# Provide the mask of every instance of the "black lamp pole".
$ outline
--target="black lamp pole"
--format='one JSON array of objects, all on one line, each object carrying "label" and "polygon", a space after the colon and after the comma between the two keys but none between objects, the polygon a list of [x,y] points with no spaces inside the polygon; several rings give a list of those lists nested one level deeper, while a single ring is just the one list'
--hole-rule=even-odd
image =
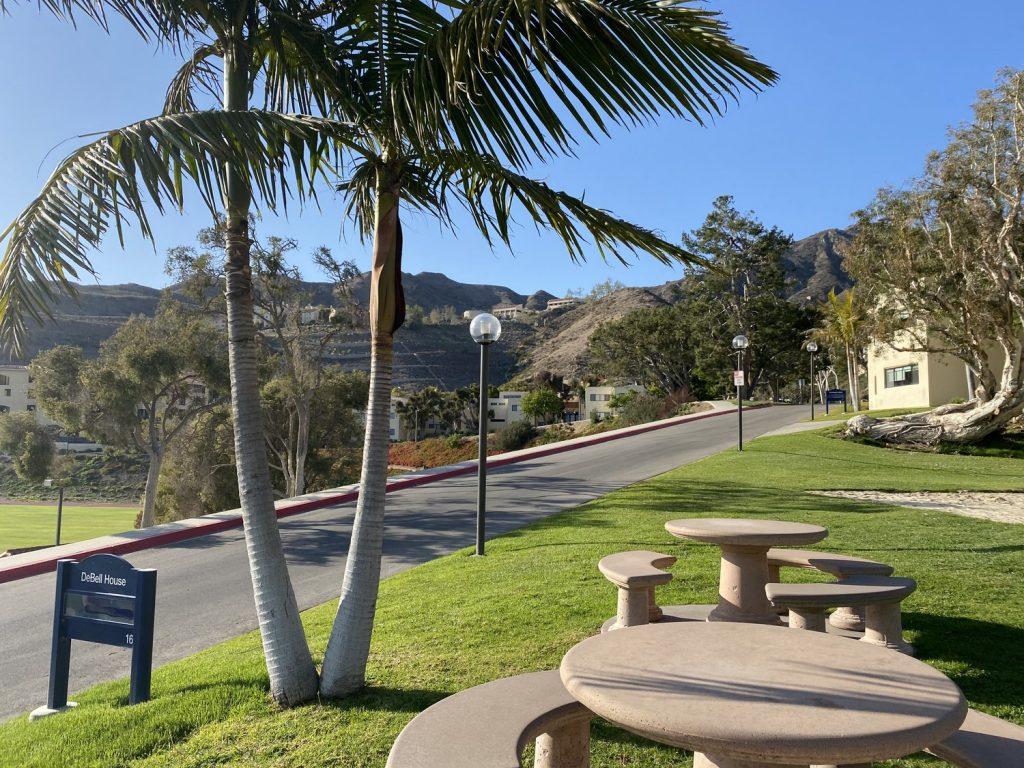
[{"label": "black lamp pole", "polygon": [[811,417],[812,422],[815,418],[815,406],[814,399],[815,383],[814,379],[815,373],[814,363],[815,351],[811,349],[810,354],[810,374],[809,393]]},{"label": "black lamp pole", "polygon": [[477,506],[476,529],[476,555],[481,556],[485,555],[486,487],[487,455],[487,441],[489,414],[488,405],[489,401],[488,384],[489,342],[479,342],[481,353],[480,361],[479,393],[479,418]]}]

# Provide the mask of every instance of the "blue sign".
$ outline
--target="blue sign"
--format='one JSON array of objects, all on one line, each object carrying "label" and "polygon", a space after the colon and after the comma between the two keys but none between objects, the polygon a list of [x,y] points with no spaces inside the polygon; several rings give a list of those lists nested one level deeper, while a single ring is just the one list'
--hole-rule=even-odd
[{"label": "blue sign", "polygon": [[150,690],[157,572],[152,569],[135,569],[123,558],[107,554],[97,554],[80,561],[67,559],[58,561],[47,710],[60,711],[68,705],[67,701],[71,640],[78,640],[132,649],[130,697],[131,704],[150,700]]},{"label": "blue sign", "polygon": [[847,409],[847,394],[846,390],[840,389],[830,389],[826,391],[825,402],[827,415],[829,411],[829,403],[842,403],[844,414]]}]

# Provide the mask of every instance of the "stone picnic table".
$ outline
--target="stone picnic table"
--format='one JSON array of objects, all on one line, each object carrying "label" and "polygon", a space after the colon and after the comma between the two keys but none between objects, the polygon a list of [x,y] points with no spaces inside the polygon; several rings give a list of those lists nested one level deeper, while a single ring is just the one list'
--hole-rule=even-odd
[{"label": "stone picnic table", "polygon": [[641,626],[605,633],[582,641],[565,655],[559,672],[569,693],[595,714],[631,732],[657,742],[696,752],[694,768],[773,768],[863,764],[906,756],[938,743],[957,730],[967,714],[967,705],[959,688],[941,672],[906,655],[819,633],[792,631],[784,628],[731,623],[684,622]]},{"label": "stone picnic table", "polygon": [[804,545],[820,541],[828,535],[828,530],[822,526],[774,520],[761,520],[734,518],[694,518],[669,521],[665,525],[666,530],[674,536],[719,546],[721,550],[721,563],[718,605],[710,613],[707,621],[736,622],[777,625],[782,622],[770,605],[765,594],[765,586],[769,580],[767,553],[773,547]]}]

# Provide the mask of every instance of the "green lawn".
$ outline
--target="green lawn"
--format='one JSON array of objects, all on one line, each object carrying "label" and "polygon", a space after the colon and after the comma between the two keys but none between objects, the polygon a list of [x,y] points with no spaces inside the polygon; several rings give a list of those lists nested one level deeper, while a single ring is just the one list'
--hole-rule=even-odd
[{"label": "green lawn", "polygon": [[[615,592],[595,568],[601,555],[628,548],[648,548],[677,553],[676,580],[660,593],[664,603],[707,603],[715,600],[718,571],[715,548],[675,541],[662,529],[666,520],[687,516],[759,516],[821,523],[831,529],[824,548],[885,560],[919,581],[919,590],[905,605],[906,632],[923,658],[954,677],[975,707],[1024,723],[1024,527],[804,494],[808,488],[1024,489],[1022,464],[1014,459],[912,454],[843,443],[814,432],[757,440],[741,454],[730,451],[629,488],[493,541],[482,560],[461,552],[392,577],[383,583],[367,691],[346,701],[317,703],[282,713],[268,704],[259,640],[252,633],[155,672],[152,702],[127,708],[125,681],[98,687],[75,697],[82,705],[73,712],[33,724],[22,719],[0,726],[0,766],[69,766],[201,768],[216,766],[382,768],[395,734],[420,710],[454,691],[502,676],[556,666],[567,649],[593,632],[615,610]],[[657,747],[600,724],[595,729],[593,768],[689,766],[689,758],[674,750]],[[315,654],[322,654],[335,605],[329,603],[304,614]],[[925,758],[902,760],[900,766],[936,765]]]},{"label": "green lawn", "polygon": [[924,412],[927,408],[901,408],[866,410],[856,412],[851,409],[844,413],[841,405],[831,404],[829,413],[825,414],[824,404],[815,404],[815,420],[824,420],[828,421],[848,419],[854,415],[866,415],[878,418],[903,415],[913,413]]},{"label": "green lawn", "polygon": [[[0,504],[0,552],[15,548],[53,544],[56,530],[56,502],[38,505],[20,504]],[[131,507],[76,506],[66,503],[63,508],[61,542],[68,543],[133,529],[138,509]]]}]

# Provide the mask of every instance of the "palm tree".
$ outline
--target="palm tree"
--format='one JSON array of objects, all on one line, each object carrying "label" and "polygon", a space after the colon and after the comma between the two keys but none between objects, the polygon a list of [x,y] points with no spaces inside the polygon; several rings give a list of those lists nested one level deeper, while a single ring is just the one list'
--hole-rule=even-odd
[{"label": "palm tree", "polygon": [[[111,224],[121,237],[124,226],[134,220],[146,237],[153,239],[144,203],[147,197],[159,211],[184,206],[185,180],[190,180],[211,212],[224,219],[226,257],[225,274],[229,360],[238,483],[255,600],[273,698],[284,706],[307,700],[317,693],[317,678],[288,574],[274,507],[259,397],[250,256],[249,218],[255,194],[271,210],[292,196],[304,200],[324,167],[321,161],[329,145],[345,144],[345,126],[313,117],[250,109],[249,97],[260,74],[270,110],[309,106],[315,96],[316,64],[323,34],[309,19],[325,19],[322,9],[303,0],[230,0],[226,3],[198,0],[184,4],[155,0],[139,3],[110,0],[109,7],[127,18],[144,35],[166,43],[186,38],[196,46],[169,87],[164,114],[101,135],[74,152],[59,165],[35,199],[0,237],[8,243],[0,267],[0,332],[16,349],[22,342],[27,320],[45,317],[57,292],[74,294],[78,272],[94,273],[86,249],[98,246]],[[195,102],[197,88],[220,100],[221,110],[197,111]],[[82,0],[81,7],[103,9]],[[90,13],[102,21],[102,9]]]},{"label": "palm tree", "polygon": [[860,410],[859,375],[859,360],[860,352],[866,341],[862,325],[863,313],[856,296],[855,289],[851,287],[838,296],[833,288],[829,293],[825,301],[819,305],[822,315],[823,325],[813,333],[824,343],[831,347],[841,347],[845,355],[849,391],[856,410]]},{"label": "palm tree", "polygon": [[360,131],[363,150],[340,187],[358,231],[374,244],[370,296],[371,378],[359,497],[339,604],[321,671],[321,694],[342,696],[363,686],[378,592],[383,536],[394,335],[404,321],[402,208],[425,213],[452,227],[452,208],[462,207],[488,242],[508,244],[515,211],[559,236],[573,260],[585,259],[590,241],[601,256],[625,262],[631,253],[647,253],[663,262],[691,262],[691,254],[657,236],[526,175],[530,163],[558,152],[571,152],[578,132],[593,139],[614,124],[628,126],[652,120],[661,111],[701,122],[744,88],[756,90],[774,81],[775,74],[731,41],[718,15],[684,1],[626,0],[487,0],[472,3],[381,0],[351,5],[352,24],[342,25],[337,50],[337,90],[331,94],[331,115]]},{"label": "palm tree", "polygon": [[[337,7],[296,0],[208,4],[199,0],[187,6],[198,21],[190,37],[205,37],[169,88],[167,114],[101,136],[66,158],[27,210],[4,232],[8,247],[0,267],[0,332],[16,342],[24,335],[26,318],[42,318],[57,291],[71,291],[78,271],[92,272],[85,248],[98,245],[109,226],[134,221],[151,237],[144,197],[159,209],[184,205],[184,180],[191,180],[212,212],[224,214],[226,225],[228,328],[239,481],[257,608],[274,698],[285,704],[309,698],[316,683],[276,529],[259,412],[249,260],[248,216],[254,196],[270,209],[292,197],[306,199],[330,163],[347,174],[339,188],[348,200],[347,213],[373,245],[370,303],[371,379],[360,494],[337,615],[326,651],[320,689],[326,695],[343,695],[360,687],[364,680],[380,576],[394,334],[403,321],[401,207],[426,212],[452,227],[452,208],[462,205],[488,241],[508,244],[515,211],[557,234],[573,260],[585,259],[590,242],[601,256],[626,262],[632,253],[647,253],[665,263],[693,261],[687,250],[524,174],[530,162],[573,149],[577,133],[596,138],[615,124],[629,126],[653,120],[661,111],[702,122],[723,110],[725,99],[772,83],[776,75],[732,42],[717,15],[683,0],[486,0],[467,4],[413,0],[363,0]],[[195,90],[216,92],[218,73],[223,110],[195,111]],[[262,75],[268,112],[247,108],[257,71]],[[329,116],[280,114],[285,107]]]}]

